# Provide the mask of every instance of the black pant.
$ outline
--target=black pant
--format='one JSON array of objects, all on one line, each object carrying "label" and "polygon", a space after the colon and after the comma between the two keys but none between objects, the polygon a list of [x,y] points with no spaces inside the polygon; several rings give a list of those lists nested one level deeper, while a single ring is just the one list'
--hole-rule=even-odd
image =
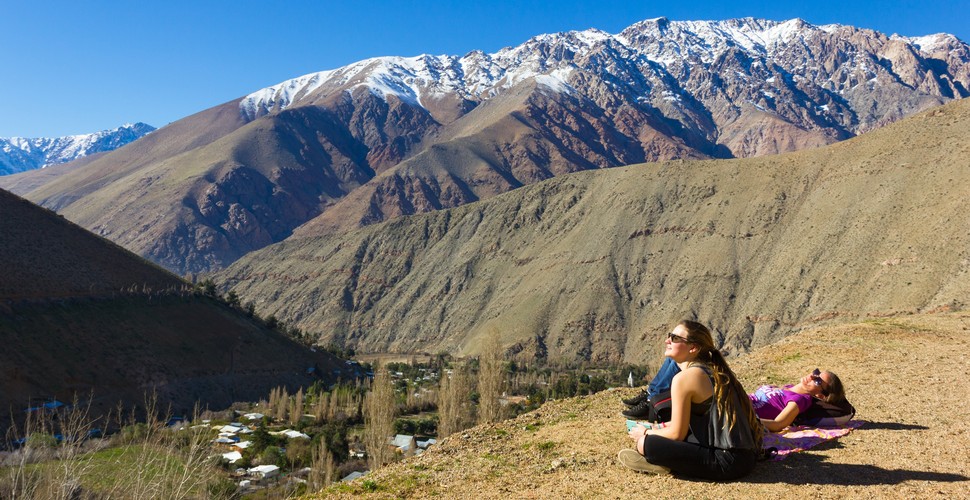
[{"label": "black pant", "polygon": [[643,443],[644,456],[648,462],[668,468],[675,473],[699,478],[715,480],[731,480],[739,478],[751,472],[757,463],[756,452],[748,450],[724,450],[684,441],[677,441],[654,435],[647,435]]}]

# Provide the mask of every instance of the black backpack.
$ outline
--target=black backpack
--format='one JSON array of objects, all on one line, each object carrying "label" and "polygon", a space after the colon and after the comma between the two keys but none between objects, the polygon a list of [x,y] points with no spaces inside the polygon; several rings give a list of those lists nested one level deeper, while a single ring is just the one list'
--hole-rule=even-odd
[{"label": "black backpack", "polygon": [[653,422],[670,422],[672,410],[671,392],[668,390],[660,392],[648,399],[648,409],[649,413],[646,420]]}]

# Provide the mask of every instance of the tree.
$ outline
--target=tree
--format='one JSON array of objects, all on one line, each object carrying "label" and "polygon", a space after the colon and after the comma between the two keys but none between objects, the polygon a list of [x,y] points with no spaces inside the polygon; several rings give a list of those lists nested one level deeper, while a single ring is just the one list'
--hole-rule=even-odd
[{"label": "tree", "polygon": [[391,378],[387,370],[382,368],[375,368],[375,376],[370,391],[364,399],[365,441],[370,467],[375,470],[388,462],[391,456],[388,440],[394,432],[393,424],[396,411],[396,406]]},{"label": "tree", "polygon": [[303,390],[301,387],[294,397],[290,411],[290,423],[294,425],[298,425],[302,418],[304,409],[304,395]]},{"label": "tree", "polygon": [[306,439],[289,439],[286,444],[285,453],[287,461],[292,468],[299,468],[304,466],[312,461],[311,454],[311,445]]},{"label": "tree", "polygon": [[269,433],[264,426],[260,425],[250,436],[252,443],[250,450],[254,454],[259,454],[266,448],[272,445],[276,444],[276,439],[271,435]]},{"label": "tree", "polygon": [[498,332],[493,330],[487,340],[479,361],[478,384],[478,391],[480,396],[479,411],[479,423],[493,423],[501,420],[501,406],[499,401],[504,383],[504,358]]},{"label": "tree", "polygon": [[446,372],[442,373],[441,377],[438,402],[439,424],[438,428],[439,434],[442,437],[467,428],[470,418],[470,382],[466,366],[456,364],[450,375]]},{"label": "tree", "polygon": [[335,465],[334,457],[328,447],[325,439],[321,439],[318,444],[312,451],[312,457],[311,472],[309,478],[309,489],[314,492],[320,490],[334,481]]}]

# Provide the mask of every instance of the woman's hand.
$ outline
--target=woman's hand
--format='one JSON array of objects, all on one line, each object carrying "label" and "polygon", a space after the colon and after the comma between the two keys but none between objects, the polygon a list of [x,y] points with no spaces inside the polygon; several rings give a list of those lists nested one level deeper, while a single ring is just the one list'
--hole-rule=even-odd
[{"label": "woman's hand", "polygon": [[633,426],[628,433],[629,437],[635,441],[638,441],[643,438],[646,434],[648,429],[644,426],[640,424],[636,424],[638,425]]}]

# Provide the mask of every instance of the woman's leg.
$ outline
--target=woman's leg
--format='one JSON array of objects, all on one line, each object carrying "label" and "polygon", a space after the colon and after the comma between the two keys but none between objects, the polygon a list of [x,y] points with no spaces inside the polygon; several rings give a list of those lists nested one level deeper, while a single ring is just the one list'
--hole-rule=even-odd
[{"label": "woman's leg", "polygon": [[723,480],[735,479],[744,475],[751,471],[755,464],[755,458],[753,454],[749,457],[745,454],[711,448],[683,441],[676,441],[653,435],[647,435],[638,445],[639,450],[648,462],[670,469],[673,473],[706,479]]},{"label": "woman's leg", "polygon": [[673,377],[680,372],[679,366],[671,358],[665,358],[663,363],[655,376],[648,385],[648,393],[651,398],[661,392],[670,390]]}]

